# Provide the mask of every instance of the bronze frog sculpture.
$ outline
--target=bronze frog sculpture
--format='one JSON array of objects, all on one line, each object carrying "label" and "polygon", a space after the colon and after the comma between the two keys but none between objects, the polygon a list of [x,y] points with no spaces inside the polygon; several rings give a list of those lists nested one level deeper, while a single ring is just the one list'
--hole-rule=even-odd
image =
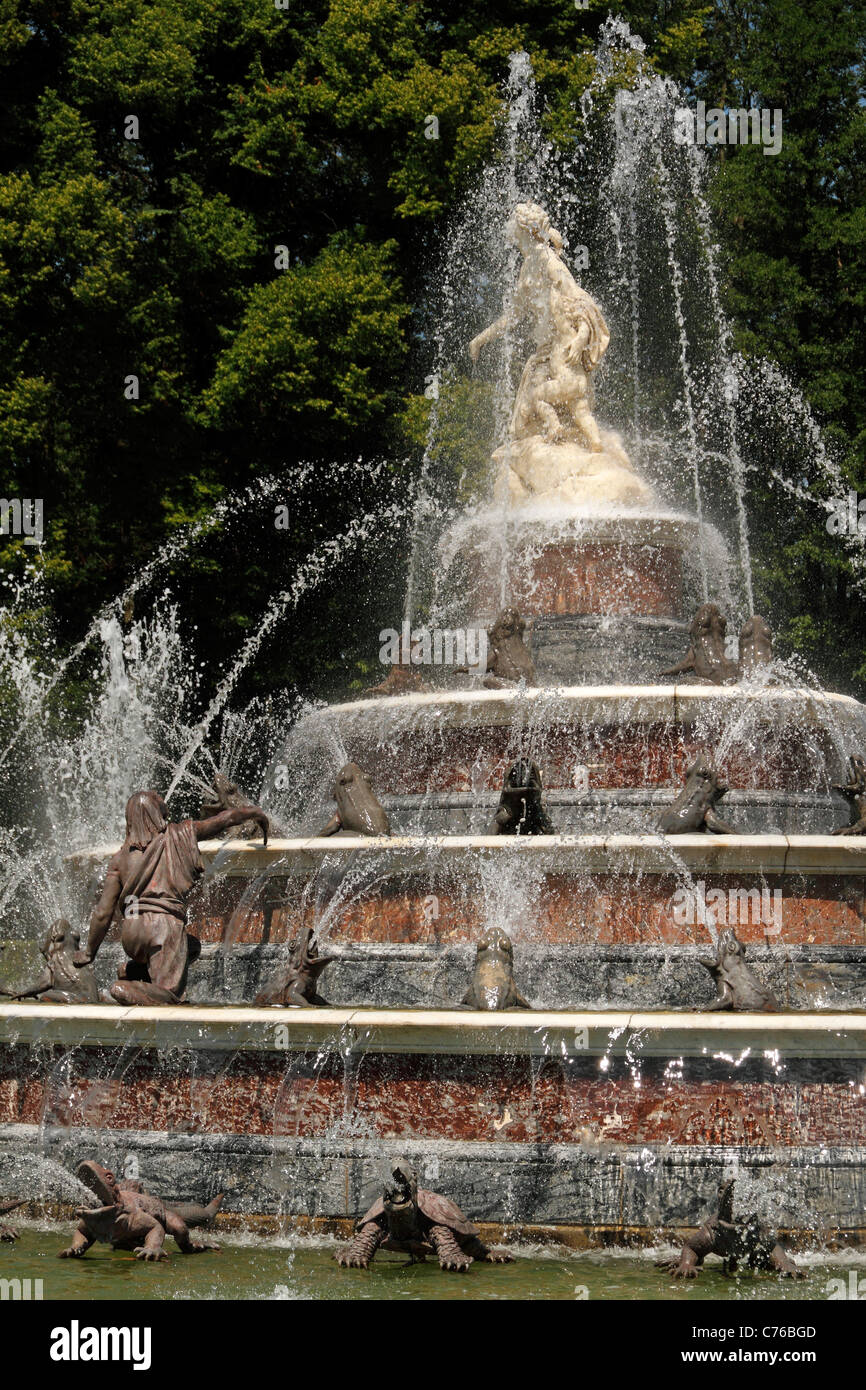
[{"label": "bronze frog sculpture", "polygon": [[536,763],[527,759],[518,759],[508,768],[493,826],[493,834],[528,835],[550,835],[556,833],[543,803],[542,794],[543,789],[541,774]]},{"label": "bronze frog sculpture", "polygon": [[202,1253],[219,1247],[192,1242],[188,1226],[178,1213],[160,1199],[146,1192],[139,1180],[117,1180],[112,1172],[94,1160],[88,1160],[79,1165],[75,1176],[95,1194],[103,1205],[95,1208],[78,1208],[75,1214],[80,1222],[70,1245],[59,1253],[59,1258],[81,1258],[96,1241],[109,1244],[115,1249],[134,1251],[137,1259],[148,1261],[166,1260],[168,1256],[163,1247],[166,1236],[171,1236],[183,1254]]},{"label": "bronze frog sculpture", "polygon": [[333,796],[337,803],[337,812],[319,834],[323,838],[338,833],[356,835],[389,836],[391,832],[387,814],[374,793],[368,776],[356,763],[350,762],[343,766],[337,776],[333,789]]},{"label": "bronze frog sculpture", "polygon": [[[200,816],[203,821],[216,816],[225,811],[252,807],[255,803],[237,784],[218,770],[213,776],[213,786],[200,809]],[[261,833],[260,825],[254,820],[250,819],[228,829],[225,833],[225,838],[254,838]]]},{"label": "bronze frog sculpture", "polygon": [[497,617],[487,636],[488,646],[486,672],[482,684],[489,689],[506,688],[524,679],[527,686],[537,686],[537,674],[529,652],[524,641],[526,623],[516,608],[505,608]]},{"label": "bronze frog sculpture", "polygon": [[0,995],[18,999],[34,998],[41,1002],[64,1004],[99,1003],[99,990],[92,967],[77,968],[74,958],[79,949],[80,939],[78,931],[64,918],[58,918],[51,925],[40,950],[46,964],[42,973],[35,981],[20,988],[0,987]]},{"label": "bronze frog sculpture", "polygon": [[752,614],[743,626],[739,635],[738,660],[738,671],[740,678],[751,676],[763,666],[769,666],[773,661],[772,631],[761,615]]},{"label": "bronze frog sculpture", "polygon": [[703,756],[699,755],[686,773],[686,784],[674,802],[662,812],[659,822],[662,832],[669,834],[710,831],[720,834],[736,834],[735,830],[718,816],[715,810],[715,803],[725,795],[729,788],[719,780],[718,775]]},{"label": "bronze frog sculpture", "polygon": [[689,629],[690,645],[684,658],[676,665],[659,673],[663,677],[675,676],[692,672],[696,682],[720,685],[737,679],[738,674],[737,665],[726,657],[725,646],[727,622],[716,603],[705,603],[697,609]]},{"label": "bronze frog sculpture", "polygon": [[417,693],[426,693],[430,691],[430,687],[424,683],[419,672],[408,665],[394,664],[380,683],[366,688],[364,692],[364,697],[381,696],[399,696]]},{"label": "bronze frog sculpture", "polygon": [[316,942],[312,937],[312,928],[304,927],[291,947],[288,964],[265,989],[256,996],[253,1004],[257,1007],[277,1006],[288,1007],[328,1006],[328,1002],[316,992],[318,976],[337,957],[329,956],[319,956]]},{"label": "bronze frog sculpture", "polygon": [[481,1241],[479,1230],[450,1199],[418,1186],[415,1172],[405,1160],[399,1160],[383,1187],[383,1193],[359,1221],[353,1241],[334,1257],[341,1266],[366,1269],[379,1248],[408,1253],[411,1263],[423,1262],[428,1254],[437,1256],[442,1270],[465,1272],[476,1259],[492,1263],[509,1263],[513,1258],[507,1251],[489,1248]]},{"label": "bronze frog sculpture", "polygon": [[529,1003],[516,987],[513,976],[513,947],[510,937],[502,928],[492,928],[486,932],[476,948],[476,956],[471,985],[463,999],[461,1006],[484,1011],[496,1011],[517,1008],[532,1008]]},{"label": "bronze frog sculpture", "polygon": [[657,1261],[657,1266],[676,1278],[696,1278],[706,1256],[713,1253],[724,1260],[724,1272],[734,1272],[743,1261],[749,1268],[764,1271],[777,1271],[785,1277],[806,1278],[805,1273],[798,1268],[779,1242],[775,1233],[753,1213],[747,1216],[735,1218],[733,1214],[733,1192],[735,1179],[720,1185],[718,1210],[696,1233],[685,1241],[679,1257]]},{"label": "bronze frog sculpture", "polygon": [[851,755],[848,760],[848,781],[844,784],[834,784],[834,789],[843,793],[851,802],[851,824],[832,831],[834,835],[845,835],[858,836],[866,834],[866,761],[858,755]]},{"label": "bronze frog sculpture", "polygon": [[760,1011],[779,1012],[779,1006],[771,991],[762,984],[745,960],[745,947],[738,939],[733,928],[727,928],[719,934],[716,956],[712,957],[699,956],[699,961],[713,975],[718,991],[716,1000],[704,1007],[708,1010]]}]

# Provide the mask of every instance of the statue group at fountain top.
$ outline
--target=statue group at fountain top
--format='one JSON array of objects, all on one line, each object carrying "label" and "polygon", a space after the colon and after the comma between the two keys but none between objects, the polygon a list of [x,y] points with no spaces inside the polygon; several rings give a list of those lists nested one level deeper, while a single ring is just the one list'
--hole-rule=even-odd
[{"label": "statue group at fountain top", "polygon": [[522,202],[516,206],[505,228],[506,240],[520,251],[522,263],[513,299],[504,313],[471,341],[468,352],[474,364],[488,342],[527,323],[535,346],[524,367],[515,400],[506,443],[492,455],[499,468],[495,497],[516,507],[534,501],[575,507],[591,502],[644,508],[654,500],[651,490],[636,474],[616,433],[600,430],[593,413],[594,399],[592,378],[608,347],[610,335],[600,307],[574,279],[563,258],[563,241],[543,207],[533,202]]}]

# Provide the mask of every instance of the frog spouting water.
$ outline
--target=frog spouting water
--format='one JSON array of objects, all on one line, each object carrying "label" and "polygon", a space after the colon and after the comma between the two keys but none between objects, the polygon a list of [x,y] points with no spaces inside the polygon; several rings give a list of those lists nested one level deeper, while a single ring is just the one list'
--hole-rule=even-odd
[{"label": "frog spouting water", "polygon": [[701,754],[687,770],[685,786],[673,803],[662,812],[659,822],[662,832],[671,834],[710,831],[720,834],[735,834],[736,830],[716,815],[715,804],[728,792],[728,787],[720,781],[718,775],[705,758]]},{"label": "frog spouting water", "polygon": [[390,825],[387,814],[374,793],[368,776],[355,762],[349,762],[340,769],[333,787],[333,794],[338,810],[328,823],[318,834],[322,837],[343,833],[357,835],[390,835]]},{"label": "frog spouting water", "polygon": [[556,832],[545,808],[542,797],[543,785],[540,771],[536,763],[522,757],[512,763],[506,774],[492,833],[516,835],[551,835]]},{"label": "frog spouting water", "polygon": [[266,1007],[271,1006],[294,1007],[328,1006],[328,1001],[318,994],[317,986],[318,976],[336,957],[332,956],[319,956],[316,942],[312,938],[312,928],[304,927],[291,947],[287,964],[254,1000],[254,1007]]},{"label": "frog spouting water", "polygon": [[772,631],[763,617],[754,613],[747,620],[743,626],[739,635],[738,654],[738,669],[740,678],[752,676],[762,667],[769,666],[773,661],[773,646]]},{"label": "frog spouting water", "polygon": [[706,1010],[725,1010],[763,1012],[779,1012],[779,1005],[771,991],[762,984],[746,961],[744,947],[737,937],[733,928],[727,928],[719,934],[716,957],[699,957],[700,963],[713,975],[718,991],[716,1000],[706,1006]]},{"label": "frog spouting water", "polygon": [[726,620],[715,603],[707,603],[700,606],[696,611],[689,629],[690,645],[684,658],[674,666],[659,673],[661,677],[668,677],[692,673],[694,682],[719,685],[736,680],[738,675],[737,665],[726,656]]},{"label": "frog spouting water", "polygon": [[463,999],[462,1006],[483,1011],[496,1011],[517,1008],[531,1008],[530,1004],[516,987],[513,975],[513,946],[510,938],[504,929],[496,927],[488,930],[476,947],[476,956],[471,985]]}]

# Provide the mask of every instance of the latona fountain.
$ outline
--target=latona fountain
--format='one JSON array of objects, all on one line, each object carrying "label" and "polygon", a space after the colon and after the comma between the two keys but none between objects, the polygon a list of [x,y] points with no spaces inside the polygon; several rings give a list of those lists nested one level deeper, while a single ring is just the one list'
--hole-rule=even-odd
[{"label": "latona fountain", "polygon": [[[39,1153],[39,1197],[66,1200],[65,1175],[93,1154],[179,1200],[225,1189],[225,1212],[290,1217],[299,1228],[343,1229],[374,1197],[384,1161],[410,1160],[424,1185],[446,1193],[483,1226],[578,1244],[657,1240],[660,1232],[699,1225],[732,1175],[780,1228],[807,1237],[862,1239],[866,1206],[866,940],[866,835],[838,833],[857,820],[865,714],[858,701],[797,680],[773,654],[769,625],[753,611],[742,493],[744,464],[734,416],[698,398],[717,388],[683,360],[681,423],[666,466],[640,408],[638,320],[620,311],[621,353],[605,377],[618,337],[577,269],[545,197],[543,176],[511,163],[490,216],[501,274],[489,279],[472,335],[463,340],[465,378],[500,365],[490,483],[431,536],[418,525],[406,621],[423,654],[366,697],[306,712],[275,747],[259,794],[272,834],[202,842],[205,876],[188,901],[188,930],[203,943],[180,1004],[7,1002],[0,1006],[0,1185],[11,1192]],[[642,158],[653,158],[672,271],[674,363],[688,344],[671,212],[671,174],[650,141],[621,125],[605,193],[623,269],[640,210]],[[419,611],[457,631],[486,632],[487,661],[461,671],[436,665],[417,633]],[[78,849],[68,863],[83,898],[119,844]],[[125,960],[117,913],[93,964],[103,992]],[[512,124],[526,117],[525,60],[512,67]],[[699,418],[723,422],[727,452],[704,450]],[[647,79],[641,93],[651,112],[671,102],[669,85]],[[641,305],[636,264],[617,283],[636,316]],[[213,812],[249,801],[226,782]],[[16,946],[5,978],[23,979],[28,963]],[[632,406],[617,386],[632,361]]]}]

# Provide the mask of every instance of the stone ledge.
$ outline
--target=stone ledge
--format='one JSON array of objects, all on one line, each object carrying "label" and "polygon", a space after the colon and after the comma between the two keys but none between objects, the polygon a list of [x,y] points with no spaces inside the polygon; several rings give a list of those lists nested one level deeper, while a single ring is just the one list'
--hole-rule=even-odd
[{"label": "stone ledge", "polygon": [[11,1047],[27,1045],[185,1047],[202,1050],[307,1051],[328,1044],[358,1052],[462,1055],[570,1055],[576,1052],[617,1057],[632,1047],[643,1056],[718,1055],[725,1057],[752,1051],[802,1057],[866,1057],[866,1014],[718,1014],[618,1011],[480,1013],[475,1011],[314,1009],[188,1006],[137,1008],[103,1005],[54,1005],[21,1003],[0,1005],[0,1045]]},{"label": "stone ledge", "polygon": [[82,1159],[95,1156],[122,1172],[127,1155],[135,1155],[143,1182],[170,1200],[200,1200],[226,1190],[225,1209],[249,1216],[279,1214],[323,1221],[356,1217],[374,1200],[386,1160],[404,1156],[415,1165],[421,1183],[448,1194],[475,1220],[512,1228],[538,1224],[597,1232],[644,1230],[651,1239],[674,1226],[696,1226],[713,1210],[722,1176],[738,1176],[740,1210],[754,1210],[775,1226],[825,1241],[844,1231],[854,1241],[866,1237],[866,1150],[861,1146],[781,1149],[728,1145],[696,1148],[677,1145],[601,1146],[537,1143],[511,1145],[418,1139],[380,1140],[338,1135],[323,1139],[297,1139],[284,1136],[190,1135],[150,1131],[41,1130],[35,1125],[0,1124],[0,1192],[17,1195],[23,1166],[31,1188],[43,1200],[80,1201],[80,1192],[68,1178]]},{"label": "stone ledge", "polygon": [[[201,842],[202,856],[211,873],[244,877],[285,864],[286,872],[312,872],[328,857],[362,853],[366,856],[391,856],[393,872],[429,867],[429,856],[517,855],[550,861],[542,867],[558,873],[605,872],[614,874],[655,873],[669,875],[685,869],[711,873],[823,874],[842,875],[866,873],[866,837],[819,835],[596,835],[512,836],[472,835],[369,837],[338,834],[334,837],[275,839],[265,848],[258,841]],[[119,842],[97,846],[68,855],[68,862],[86,869],[103,863],[121,848]]]}]

